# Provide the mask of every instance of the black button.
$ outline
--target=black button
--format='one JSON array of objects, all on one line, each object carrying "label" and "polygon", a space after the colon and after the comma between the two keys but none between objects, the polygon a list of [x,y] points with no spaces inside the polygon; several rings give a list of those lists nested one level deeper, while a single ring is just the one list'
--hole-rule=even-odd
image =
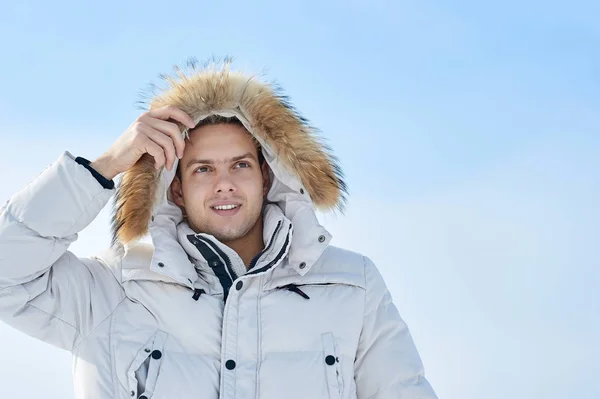
[{"label": "black button", "polygon": [[150,353],[151,351],[151,350],[147,348],[146,347],[145,352]]},{"label": "black button", "polygon": [[228,370],[233,370],[236,366],[236,362],[233,360],[228,360],[225,365]]},{"label": "black button", "polygon": [[143,395],[138,398],[139,399],[149,399],[144,395]]},{"label": "black button", "polygon": [[328,355],[325,359],[327,365],[333,365],[335,362],[335,357],[331,355]]},{"label": "black button", "polygon": [[236,288],[238,291],[242,289],[243,285],[243,282],[242,281],[238,281],[236,285]]},{"label": "black button", "polygon": [[304,194],[304,191],[301,187],[300,192],[302,194]]},{"label": "black button", "polygon": [[326,237],[324,235],[320,235],[318,239],[319,242],[322,243],[326,240]]},{"label": "black button", "polygon": [[131,391],[130,394],[131,396],[135,396],[135,392],[133,391]]},{"label": "black button", "polygon": [[301,262],[303,263],[300,263],[299,267],[300,269],[304,269],[306,267],[306,263],[305,262]]},{"label": "black button", "polygon": [[158,264],[159,267],[164,267],[164,263],[160,262]]},{"label": "black button", "polygon": [[161,358],[162,356],[162,355],[161,351],[158,350],[154,350],[151,355],[153,359],[157,360]]}]

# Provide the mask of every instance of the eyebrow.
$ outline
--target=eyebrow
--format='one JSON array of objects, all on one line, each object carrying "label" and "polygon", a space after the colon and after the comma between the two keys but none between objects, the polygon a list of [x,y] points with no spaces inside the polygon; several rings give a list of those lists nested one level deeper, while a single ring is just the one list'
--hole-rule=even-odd
[{"label": "eyebrow", "polygon": [[[255,156],[250,152],[249,152],[242,155],[236,156],[218,163],[233,163],[243,159],[247,159],[248,158],[252,159],[257,162],[258,162]],[[213,160],[207,159],[192,159],[187,163],[186,168],[186,169],[195,164],[207,164],[211,165],[217,163]]]}]

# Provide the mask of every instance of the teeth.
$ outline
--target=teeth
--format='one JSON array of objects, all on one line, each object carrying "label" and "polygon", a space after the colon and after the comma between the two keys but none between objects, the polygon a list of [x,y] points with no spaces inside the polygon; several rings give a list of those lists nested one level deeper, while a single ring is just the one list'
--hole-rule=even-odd
[{"label": "teeth", "polygon": [[229,210],[237,208],[237,205],[223,205],[221,206],[215,206],[214,209],[219,210]]}]

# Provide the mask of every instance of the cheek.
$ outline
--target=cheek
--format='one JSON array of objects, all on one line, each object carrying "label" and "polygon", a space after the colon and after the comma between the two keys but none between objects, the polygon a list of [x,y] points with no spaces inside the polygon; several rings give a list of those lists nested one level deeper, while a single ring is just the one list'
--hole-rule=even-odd
[{"label": "cheek", "polygon": [[202,206],[204,200],[207,196],[208,190],[206,184],[198,184],[198,182],[188,182],[188,184],[184,186],[183,191],[184,197],[188,206],[198,207],[198,205]]},{"label": "cheek", "polygon": [[256,175],[254,174],[251,176],[240,177],[236,184],[239,190],[242,191],[247,200],[255,202],[262,200],[263,194],[263,186],[262,175]]}]

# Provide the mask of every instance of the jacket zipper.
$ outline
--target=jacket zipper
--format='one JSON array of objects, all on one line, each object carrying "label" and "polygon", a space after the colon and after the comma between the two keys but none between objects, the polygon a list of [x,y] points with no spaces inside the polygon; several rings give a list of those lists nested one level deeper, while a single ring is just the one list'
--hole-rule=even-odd
[{"label": "jacket zipper", "polygon": [[196,288],[194,289],[194,293],[192,297],[197,302],[201,295],[206,293],[205,290]]},{"label": "jacket zipper", "polygon": [[209,240],[204,238],[205,237],[198,236],[197,238],[201,240],[213,248],[214,251],[225,261],[227,269],[230,275],[231,281],[235,281],[238,277],[232,267],[232,264],[229,257],[215,244]]},{"label": "jacket zipper", "polygon": [[302,291],[297,285],[293,284],[289,284],[287,285],[282,287],[278,287],[281,289],[286,289],[292,292],[294,292],[306,299],[309,300],[310,298],[307,294]]},{"label": "jacket zipper", "polygon": [[308,286],[327,285],[331,285],[334,283],[310,283],[308,284],[289,284],[275,288],[278,289],[286,289],[292,292],[294,292],[306,299],[310,299],[310,297],[303,291],[298,287],[304,286]]},{"label": "jacket zipper", "polygon": [[251,270],[256,264],[260,257],[269,250],[274,241],[275,237],[277,234],[282,224],[282,221],[280,220],[277,225],[275,230],[271,237],[269,242],[267,246],[253,258],[247,270]]},{"label": "jacket zipper", "polygon": [[[269,269],[279,261],[283,256],[289,244],[290,234],[288,229],[288,231],[285,243],[278,254],[275,259],[265,266],[259,269],[247,273],[248,275],[260,273]],[[291,229],[291,224],[290,226],[290,231]]]},{"label": "jacket zipper", "polygon": [[[210,241],[196,235],[187,236],[198,249],[209,264],[218,278],[223,289],[224,297],[224,301],[226,301],[231,286],[233,282],[231,274],[231,264],[229,258],[221,252],[223,260],[222,262],[214,248],[214,247]],[[193,298],[199,297],[198,293],[194,291]],[[229,266],[229,269],[223,265],[223,261]],[[216,266],[212,264],[216,262]]]}]

